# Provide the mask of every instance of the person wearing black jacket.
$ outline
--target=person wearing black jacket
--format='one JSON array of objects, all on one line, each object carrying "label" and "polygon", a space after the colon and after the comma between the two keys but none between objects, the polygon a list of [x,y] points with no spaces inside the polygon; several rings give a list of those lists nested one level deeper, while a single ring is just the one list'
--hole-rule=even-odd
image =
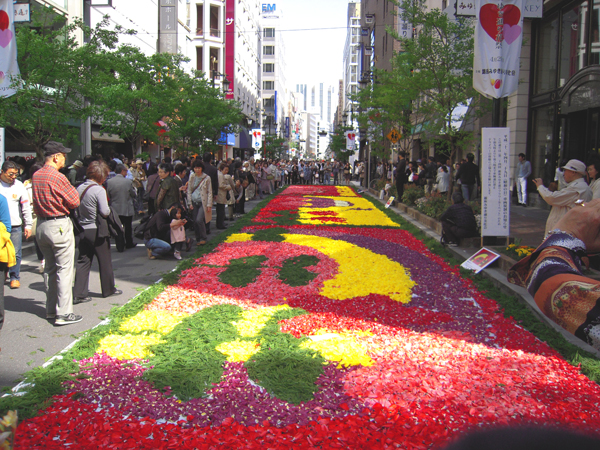
[{"label": "person wearing black jacket", "polygon": [[481,185],[480,181],[479,168],[474,162],[474,155],[470,152],[467,156],[467,163],[461,164],[456,174],[456,180],[460,180],[463,198],[466,200],[473,200],[476,196],[475,187]]},{"label": "person wearing black jacket", "polygon": [[144,243],[147,248],[148,258],[152,260],[159,256],[165,255],[171,252],[170,235],[170,229],[172,220],[170,213],[172,209],[180,205],[173,205],[168,209],[162,209],[153,215],[149,220],[144,231]]},{"label": "person wearing black jacket", "polygon": [[433,186],[436,179],[437,171],[437,164],[436,164],[433,156],[429,156],[428,160],[429,160],[425,167],[425,182],[426,180],[425,189],[425,193],[429,193],[433,192]]},{"label": "person wearing black jacket", "polygon": [[474,237],[478,235],[477,224],[472,208],[468,205],[464,204],[462,193],[456,192],[452,194],[452,205],[444,212],[440,218],[442,225],[442,236],[440,241],[443,245],[450,244],[459,244],[461,238]]},{"label": "person wearing black jacket", "polygon": [[402,202],[402,198],[404,189],[404,185],[405,185],[407,181],[406,170],[406,158],[405,160],[406,153],[403,151],[399,151],[399,158],[396,173],[397,202]]}]

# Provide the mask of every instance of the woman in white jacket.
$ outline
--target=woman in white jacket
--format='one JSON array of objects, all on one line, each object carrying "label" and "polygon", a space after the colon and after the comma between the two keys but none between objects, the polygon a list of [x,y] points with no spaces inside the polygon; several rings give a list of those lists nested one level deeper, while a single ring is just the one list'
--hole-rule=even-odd
[{"label": "woman in white jacket", "polygon": [[438,171],[436,176],[437,190],[440,194],[446,194],[449,188],[449,177],[448,168],[443,164]]}]

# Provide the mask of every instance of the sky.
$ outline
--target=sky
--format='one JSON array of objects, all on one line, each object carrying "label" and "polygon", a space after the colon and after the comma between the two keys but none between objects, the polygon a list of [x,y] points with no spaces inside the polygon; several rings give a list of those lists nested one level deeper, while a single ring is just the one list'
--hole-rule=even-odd
[{"label": "sky", "polygon": [[323,82],[326,91],[327,86],[333,86],[337,94],[339,81],[343,76],[342,67],[344,46],[346,38],[346,33],[348,0],[279,0],[276,5],[282,11],[282,22],[280,26],[285,41],[287,73],[287,88],[295,91],[296,84],[307,84],[309,90],[312,85]]}]

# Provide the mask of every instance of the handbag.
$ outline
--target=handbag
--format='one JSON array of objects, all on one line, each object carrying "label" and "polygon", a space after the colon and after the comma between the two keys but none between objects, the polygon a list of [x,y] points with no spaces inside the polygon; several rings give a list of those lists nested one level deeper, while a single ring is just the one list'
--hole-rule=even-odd
[{"label": "handbag", "polygon": [[[79,221],[79,208],[75,208],[69,212],[69,217],[72,223],[73,227],[73,231],[75,236],[79,236],[80,234],[84,233],[84,229]],[[80,197],[80,202],[87,192],[93,185],[89,185],[83,192]]]},{"label": "handbag", "polygon": [[156,184],[157,180],[161,179],[158,177],[156,177],[151,187],[144,192],[143,199],[145,201],[149,201],[150,199],[150,193],[154,188]]},{"label": "handbag", "polygon": [[193,203],[200,204],[202,203],[202,195],[200,190],[199,189],[200,186],[204,180],[204,178],[202,178],[192,193],[191,198]]}]

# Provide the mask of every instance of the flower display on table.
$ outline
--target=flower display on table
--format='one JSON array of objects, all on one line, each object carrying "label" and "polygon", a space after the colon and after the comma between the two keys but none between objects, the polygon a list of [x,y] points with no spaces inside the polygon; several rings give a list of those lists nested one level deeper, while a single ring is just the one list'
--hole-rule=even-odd
[{"label": "flower display on table", "polygon": [[[98,341],[96,355],[78,362],[80,371],[51,406],[19,425],[17,438],[25,448],[303,448],[438,448],[464,432],[488,426],[525,424],[568,428],[594,435],[600,435],[600,388],[561,358],[555,350],[498,312],[498,305],[459,276],[459,272],[396,224],[383,228],[372,223],[375,212],[390,219],[350,189],[331,186],[291,186],[273,200],[254,219],[251,225],[228,237],[143,308],[120,322],[120,326]],[[342,220],[315,224],[315,211]],[[277,222],[291,211],[287,225]]]}]

